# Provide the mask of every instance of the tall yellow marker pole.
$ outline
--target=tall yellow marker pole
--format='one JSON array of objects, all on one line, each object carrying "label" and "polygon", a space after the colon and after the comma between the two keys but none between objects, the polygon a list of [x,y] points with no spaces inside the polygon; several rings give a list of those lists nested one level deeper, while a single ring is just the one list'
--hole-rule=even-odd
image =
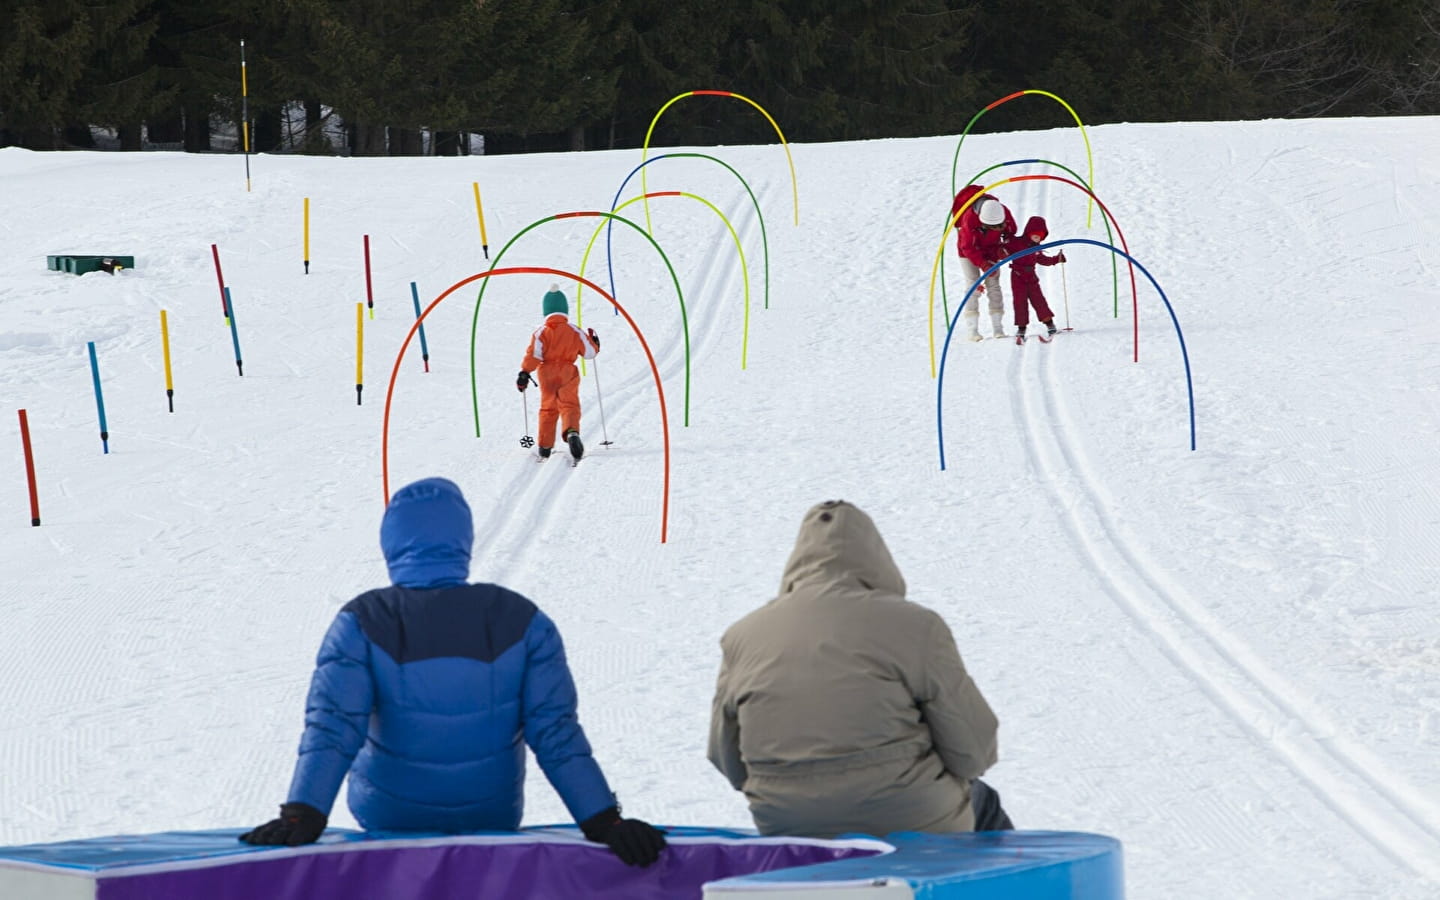
[{"label": "tall yellow marker pole", "polygon": [[486,231],[480,192],[477,181],[472,183],[477,213],[482,241],[482,251],[486,260],[488,261],[488,239]]},{"label": "tall yellow marker pole", "polygon": [[356,326],[357,344],[356,377],[357,405],[361,405],[363,386],[363,345],[364,321],[365,303],[357,301]]},{"label": "tall yellow marker pole", "polygon": [[303,204],[303,235],[304,271],[308,276],[310,260],[310,198],[306,197]]},{"label": "tall yellow marker pole", "polygon": [[167,313],[163,308],[160,312],[160,318],[166,390],[169,412],[174,413],[173,398],[174,393],[170,349],[168,334]]},{"label": "tall yellow marker pole", "polygon": [[243,38],[240,42],[242,89],[242,126],[243,150],[245,161],[247,193],[251,190],[251,180],[248,156],[250,149],[250,138],[248,114],[248,91],[247,74],[244,48],[245,44]]}]

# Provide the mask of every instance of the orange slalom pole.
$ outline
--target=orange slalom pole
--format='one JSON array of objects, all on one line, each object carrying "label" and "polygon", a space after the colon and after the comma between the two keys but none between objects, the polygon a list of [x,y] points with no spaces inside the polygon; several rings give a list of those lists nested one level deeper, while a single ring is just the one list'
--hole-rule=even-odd
[{"label": "orange slalom pole", "polygon": [[32,526],[37,526],[41,524],[32,448],[28,425],[27,413],[26,409],[19,409],[18,414],[26,468],[30,506],[32,515]]},{"label": "orange slalom pole", "polygon": [[310,262],[310,198],[306,197],[303,202],[303,253],[304,273],[308,275]]},{"label": "orange slalom pole", "polygon": [[171,359],[168,331],[167,312],[163,308],[160,312],[160,319],[162,335],[162,343],[167,400],[170,414],[174,412],[173,401],[174,394]]},{"label": "orange slalom pole", "polygon": [[357,300],[356,307],[356,330],[357,346],[356,369],[356,383],[357,405],[361,405],[362,401],[363,381],[363,341],[365,305]]}]

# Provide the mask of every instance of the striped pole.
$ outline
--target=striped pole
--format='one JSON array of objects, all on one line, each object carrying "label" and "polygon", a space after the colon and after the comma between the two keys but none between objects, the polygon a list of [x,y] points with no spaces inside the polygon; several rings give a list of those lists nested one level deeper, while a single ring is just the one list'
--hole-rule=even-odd
[{"label": "striped pole", "polygon": [[366,281],[367,303],[370,317],[373,321],[373,291],[371,267],[370,254],[370,243],[369,234],[363,236],[365,277]]},{"label": "striped pole", "polygon": [[19,409],[18,413],[26,470],[30,505],[32,517],[32,526],[39,526],[41,523],[32,448],[28,425],[27,413],[26,409]]},{"label": "striped pole", "polygon": [[108,455],[108,429],[95,346],[93,341],[88,343],[88,350],[94,389],[97,405],[103,452]]},{"label": "striped pole", "polygon": [[[428,345],[426,339],[423,323],[419,325],[419,334],[422,350],[422,357],[424,365],[424,372],[429,373],[429,360]],[[413,302],[417,320],[420,319],[422,311],[418,295],[417,283],[412,281],[410,284]]]},{"label": "striped pole", "polygon": [[233,313],[233,304],[229,287],[225,288],[225,296],[227,307],[230,310],[229,321],[237,368],[240,377],[243,377],[243,365],[242,356],[235,317]]},{"label": "striped pole", "polygon": [[222,304],[222,313],[226,321],[227,326],[229,323],[229,309],[224,280],[218,253],[218,246],[212,243],[212,252]]},{"label": "striped pole", "polygon": [[482,251],[486,260],[488,261],[488,237],[487,237],[480,192],[478,182],[472,182],[472,184],[482,242]]},{"label": "striped pole", "polygon": [[363,347],[364,319],[365,305],[357,301],[356,308],[356,343],[357,347],[356,364],[356,383],[357,405],[362,405],[363,379]]},{"label": "striped pole", "polygon": [[240,43],[242,94],[242,127],[244,160],[245,158],[246,187],[248,193],[251,189],[251,180],[249,163],[250,141],[250,132],[248,116],[248,90],[247,71],[245,59],[245,42],[241,38]]},{"label": "striped pole", "polygon": [[162,335],[162,343],[167,400],[170,414],[174,412],[173,401],[174,394],[170,348],[168,334],[167,312],[163,308],[160,312],[160,319]]},{"label": "striped pole", "polygon": [[304,271],[307,276],[309,272],[310,256],[310,198],[306,197],[303,204],[303,239]]}]

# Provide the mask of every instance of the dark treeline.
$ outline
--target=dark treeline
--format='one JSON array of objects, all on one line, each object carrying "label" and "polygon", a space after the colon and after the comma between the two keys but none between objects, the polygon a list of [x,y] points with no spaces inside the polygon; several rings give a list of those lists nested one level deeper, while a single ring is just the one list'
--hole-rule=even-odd
[{"label": "dark treeline", "polygon": [[[639,146],[656,111],[675,94],[707,88],[748,96],[771,112],[793,142],[958,133],[983,105],[1019,89],[1047,90],[1070,101],[1087,123],[1440,113],[1440,9],[1435,0],[1069,0],[1057,4],[906,0],[237,0],[222,4],[192,0],[9,0],[0,39],[0,143],[41,149],[93,147],[93,126],[115,135],[122,150],[160,144],[198,151],[232,147],[241,111],[239,40],[245,39],[252,149],[336,152],[325,132],[344,134],[344,152],[364,155],[465,152],[470,134],[484,135],[486,152]],[[774,140],[773,129],[759,114],[741,114],[732,103],[692,102],[673,105],[653,139],[654,144],[734,144]],[[1068,116],[1054,103],[1019,103],[980,121],[978,130],[1040,128],[1067,124]]]}]

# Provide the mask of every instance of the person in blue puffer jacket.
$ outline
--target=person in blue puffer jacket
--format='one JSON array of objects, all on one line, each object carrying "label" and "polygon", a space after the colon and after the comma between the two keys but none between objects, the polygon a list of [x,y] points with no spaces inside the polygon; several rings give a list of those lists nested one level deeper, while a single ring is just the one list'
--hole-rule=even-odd
[{"label": "person in blue puffer jacket", "polygon": [[393,586],[362,593],[341,609],[322,642],[309,692],[298,760],[281,816],[240,836],[248,844],[296,846],[319,839],[343,779],[348,775],[348,805],[365,830],[446,832],[518,829],[522,816],[526,745],[588,839],[606,844],[626,864],[648,866],[665,846],[663,832],[640,820],[623,818],[578,719],[576,691],[556,625],[526,597],[495,584],[468,584],[473,530],[471,512],[457,484],[440,477],[407,484],[390,499],[379,533]]}]

